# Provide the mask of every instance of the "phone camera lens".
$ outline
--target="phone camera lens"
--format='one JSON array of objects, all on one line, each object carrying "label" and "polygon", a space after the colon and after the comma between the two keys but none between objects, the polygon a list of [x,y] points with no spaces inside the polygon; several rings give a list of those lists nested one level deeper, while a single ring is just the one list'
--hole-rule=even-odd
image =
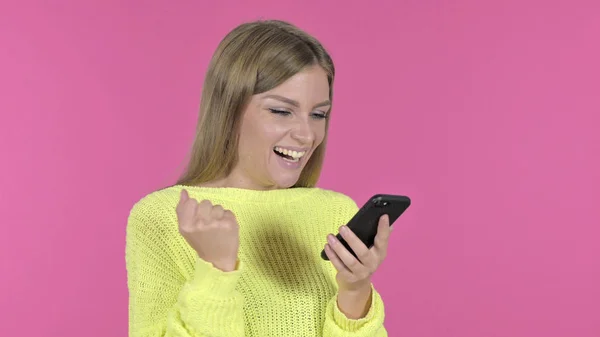
[{"label": "phone camera lens", "polygon": [[386,201],[380,200],[376,200],[374,203],[376,207],[382,207],[388,205],[388,202]]}]

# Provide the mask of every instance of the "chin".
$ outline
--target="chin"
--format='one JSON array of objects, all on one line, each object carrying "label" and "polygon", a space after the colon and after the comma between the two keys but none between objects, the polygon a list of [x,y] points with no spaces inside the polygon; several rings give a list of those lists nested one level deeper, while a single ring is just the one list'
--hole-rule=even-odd
[{"label": "chin", "polygon": [[299,181],[301,173],[303,172],[305,162],[302,166],[294,168],[290,168],[283,165],[276,161],[270,163],[268,170],[268,179],[272,184],[278,188],[288,188],[292,187]]},{"label": "chin", "polygon": [[269,172],[269,176],[268,179],[272,184],[274,186],[281,189],[286,188],[293,187],[298,181],[300,177],[302,170],[298,170],[295,172],[289,172],[291,171],[286,172],[278,169],[276,169]]},{"label": "chin", "polygon": [[296,177],[279,177],[272,180],[275,182],[275,185],[282,189],[287,188],[293,187],[298,181],[299,180],[299,176],[294,176]]}]

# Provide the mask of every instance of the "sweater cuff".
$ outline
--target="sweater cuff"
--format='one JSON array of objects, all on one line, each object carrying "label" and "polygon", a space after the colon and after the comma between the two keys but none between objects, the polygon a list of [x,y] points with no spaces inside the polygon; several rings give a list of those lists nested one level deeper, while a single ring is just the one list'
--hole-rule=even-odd
[{"label": "sweater cuff", "polygon": [[365,317],[358,319],[349,319],[339,308],[337,302],[337,295],[332,299],[333,303],[330,303],[329,309],[330,308],[334,323],[343,331],[352,332],[357,332],[362,328],[368,326],[367,330],[375,329],[382,325],[384,320],[384,309],[383,302],[380,296],[371,284],[371,305]]},{"label": "sweater cuff", "polygon": [[232,296],[234,294],[235,288],[241,275],[243,268],[242,262],[238,259],[235,271],[225,272],[215,267],[210,263],[198,258],[195,265],[195,270],[192,278],[189,284],[195,289],[202,289],[203,292],[214,298],[224,298]]}]

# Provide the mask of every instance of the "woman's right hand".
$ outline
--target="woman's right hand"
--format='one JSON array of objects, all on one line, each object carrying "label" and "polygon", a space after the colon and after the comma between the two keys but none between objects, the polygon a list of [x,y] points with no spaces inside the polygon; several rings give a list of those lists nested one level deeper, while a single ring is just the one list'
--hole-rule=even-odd
[{"label": "woman's right hand", "polygon": [[236,268],[239,246],[239,227],[236,219],[233,213],[219,205],[213,205],[209,200],[204,200],[198,203],[195,199],[191,198],[186,190],[182,189],[179,202],[176,209],[179,226],[179,232],[203,260],[207,262],[212,263],[214,267],[226,272],[232,271]]}]

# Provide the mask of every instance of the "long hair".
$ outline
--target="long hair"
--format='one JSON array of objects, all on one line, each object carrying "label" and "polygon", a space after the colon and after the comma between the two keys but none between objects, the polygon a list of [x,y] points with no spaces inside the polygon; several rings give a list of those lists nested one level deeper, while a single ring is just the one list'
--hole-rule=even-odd
[{"label": "long hair", "polygon": [[[310,66],[317,65],[323,68],[327,75],[329,86],[329,97],[332,102],[333,96],[334,67],[331,57],[320,43],[315,38],[291,24],[280,20],[260,20],[239,25],[225,36],[218,46],[210,62],[203,85],[200,108],[200,114],[187,168],[176,183],[182,185],[197,185],[227,176],[231,172],[238,160],[238,141],[242,113],[253,95],[263,93],[276,87],[294,75]],[[323,163],[328,132],[307,163],[294,187],[314,187],[318,181]],[[326,120],[326,131],[330,121]]]}]

